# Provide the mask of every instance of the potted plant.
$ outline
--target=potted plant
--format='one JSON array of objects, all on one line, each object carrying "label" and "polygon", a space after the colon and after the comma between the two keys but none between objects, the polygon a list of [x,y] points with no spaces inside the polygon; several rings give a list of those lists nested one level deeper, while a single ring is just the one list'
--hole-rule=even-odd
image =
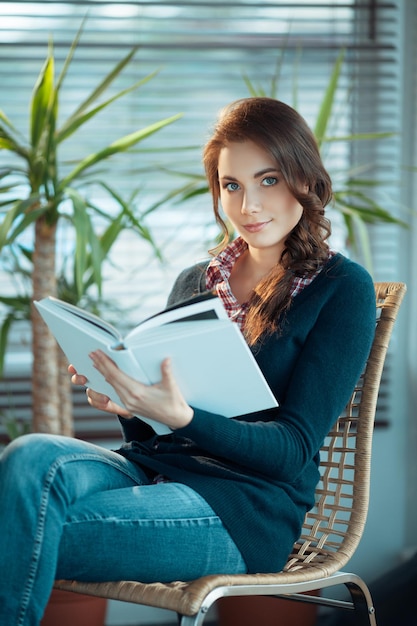
[{"label": "potted plant", "polygon": [[[0,213],[4,214],[0,226],[0,254],[7,255],[10,262],[9,269],[28,281],[30,286],[27,293],[0,298],[8,313],[0,329],[0,376],[10,328],[16,320],[27,319],[31,320],[33,361],[32,370],[32,431],[73,435],[72,396],[66,361],[52,336],[32,305],[32,301],[53,294],[77,304],[94,288],[100,300],[102,293],[102,267],[119,235],[126,229],[149,242],[158,257],[159,252],[141,214],[134,207],[135,194],[125,201],[116,190],[97,178],[96,165],[104,163],[114,155],[121,153],[180,117],[175,115],[138,130],[113,142],[95,153],[82,158],[69,169],[61,162],[60,151],[64,142],[106,107],[149,81],[155,74],[149,75],[102,101],[98,101],[135,55],[135,49],[118,63],[64,123],[59,123],[59,98],[62,86],[82,33],[83,23],[71,46],[59,77],[55,82],[55,63],[53,47],[50,43],[46,59],[34,86],[30,107],[30,138],[24,140],[7,115],[0,108],[0,149],[10,154],[12,164],[0,170]],[[42,626],[74,624],[81,626],[103,626],[107,600],[54,590],[42,622]],[[64,220],[72,232],[74,240],[73,266],[68,279],[68,268],[57,267],[56,237],[58,228]],[[95,186],[99,186],[117,206],[116,214],[108,215],[89,198],[89,182],[94,179]],[[33,232],[33,248],[22,243],[21,237]],[[97,214],[106,224],[101,233],[97,231],[94,218]],[[9,420],[8,429],[10,438],[21,434]]]},{"label": "potted plant", "polygon": [[[57,228],[64,220],[74,234],[73,277],[70,298],[77,303],[94,284],[100,297],[102,285],[102,265],[115,241],[125,228],[154,244],[150,232],[132,207],[132,202],[124,201],[117,192],[104,182],[95,182],[120,206],[116,216],[108,216],[90,200],[88,194],[88,182],[98,175],[95,166],[105,162],[114,155],[124,152],[145,138],[178,119],[180,115],[173,116],[136,131],[113,142],[95,153],[82,157],[70,170],[61,162],[60,151],[65,141],[105,108],[150,80],[155,74],[149,75],[98,104],[98,100],[132,59],[135,49],[128,53],[64,122],[59,124],[59,98],[62,86],[82,32],[83,23],[71,46],[59,77],[55,82],[55,63],[53,47],[50,43],[46,60],[34,86],[30,107],[30,136],[27,142],[0,108],[0,150],[9,152],[13,164],[0,170],[0,212],[4,215],[0,227],[0,253],[8,252],[17,258],[24,259],[29,266],[31,293],[25,298],[2,298],[10,311],[1,329],[0,364],[2,364],[9,330],[13,321],[27,315],[30,300],[58,294],[58,281],[56,245]],[[33,400],[32,405],[32,429],[36,431],[67,434],[72,434],[70,383],[62,355],[55,341],[36,312],[32,307],[30,312],[33,360],[32,375]],[[21,236],[29,231],[34,233],[33,250],[21,245]],[[96,229],[94,218],[98,213],[108,226],[99,234]],[[68,288],[64,294],[68,297]]]}]

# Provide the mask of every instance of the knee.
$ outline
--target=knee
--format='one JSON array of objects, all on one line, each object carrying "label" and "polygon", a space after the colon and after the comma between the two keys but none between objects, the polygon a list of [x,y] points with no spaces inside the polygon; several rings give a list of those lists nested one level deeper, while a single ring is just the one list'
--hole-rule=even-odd
[{"label": "knee", "polygon": [[30,472],[30,468],[43,462],[48,463],[50,459],[55,459],[57,455],[57,436],[38,433],[34,433],[20,436],[7,445],[1,457],[1,464],[10,466],[17,464],[25,473]]}]

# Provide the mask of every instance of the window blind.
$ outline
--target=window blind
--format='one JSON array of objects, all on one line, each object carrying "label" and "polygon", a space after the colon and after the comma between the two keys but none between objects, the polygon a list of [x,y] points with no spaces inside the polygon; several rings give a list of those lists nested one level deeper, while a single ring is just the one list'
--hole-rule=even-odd
[{"label": "window blind", "polygon": [[[295,106],[313,127],[336,60],[342,48],[346,51],[330,133],[341,136],[357,132],[399,132],[399,99],[400,53],[399,2],[336,0],[327,2],[231,1],[82,1],[4,2],[0,3],[0,107],[20,130],[27,132],[28,104],[33,85],[46,54],[49,36],[53,36],[58,72],[82,19],[87,16],[84,31],[61,95],[61,119],[65,119],[117,61],[124,57],[133,46],[139,47],[134,61],[117,81],[115,91],[158,69],[160,73],[149,83],[103,112],[67,145],[60,158],[64,163],[83,157],[127,133],[181,111],[183,118],[142,143],[139,148],[112,161],[105,175],[126,199],[134,188],[141,187],[136,202],[141,213],[186,181],[171,172],[201,174],[201,149],[219,109],[229,101],[250,95],[244,77],[268,95],[277,74],[275,96]],[[124,322],[129,325],[164,305],[171,283],[180,269],[205,257],[217,231],[213,226],[209,197],[204,195],[183,203],[168,202],[148,217],[148,223],[164,255],[165,264],[158,263],[148,245],[125,233],[106,270],[105,296],[125,309]],[[381,141],[333,142],[326,144],[322,154],[337,186],[353,163],[356,174],[381,181],[377,194],[388,209],[398,215],[400,211],[396,199],[400,172],[391,164],[400,162],[401,141],[397,134]],[[373,247],[377,278],[395,277],[399,240],[395,227],[376,226]],[[29,355],[27,333],[20,329],[13,338],[8,362],[19,363]],[[333,214],[334,246],[345,251],[345,235],[339,214]],[[16,288],[15,279],[0,271],[0,291],[11,294]],[[71,249],[71,235],[63,229],[58,237],[61,254]],[[97,200],[107,212],[115,209],[97,189]],[[7,156],[0,152],[0,168]]]}]

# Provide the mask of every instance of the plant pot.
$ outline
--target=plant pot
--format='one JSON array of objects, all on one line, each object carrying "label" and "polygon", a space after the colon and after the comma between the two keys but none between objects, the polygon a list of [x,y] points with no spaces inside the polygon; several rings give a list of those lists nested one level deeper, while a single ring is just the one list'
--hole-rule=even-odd
[{"label": "plant pot", "polygon": [[41,626],[104,626],[105,622],[107,603],[107,599],[54,589],[51,594],[50,598],[43,617],[41,621]]},{"label": "plant pot", "polygon": [[222,598],[217,602],[218,618],[218,626],[253,626],[257,624],[262,624],[262,626],[315,626],[317,618],[317,605],[291,601],[278,598],[262,596],[243,596],[241,597],[232,597]]}]

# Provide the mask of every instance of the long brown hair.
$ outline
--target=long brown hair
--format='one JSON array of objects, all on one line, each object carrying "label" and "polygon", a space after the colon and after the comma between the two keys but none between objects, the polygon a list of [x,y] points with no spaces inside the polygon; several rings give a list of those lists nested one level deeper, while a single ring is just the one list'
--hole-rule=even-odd
[{"label": "long brown hair", "polygon": [[219,206],[220,188],[218,176],[218,165],[220,150],[232,142],[251,141],[268,152],[274,160],[291,193],[304,209],[301,219],[288,236],[279,263],[257,286],[250,297],[245,332],[248,342],[252,345],[266,332],[275,332],[279,327],[279,320],[291,304],[291,288],[294,276],[306,276],[314,274],[328,257],[328,245],[326,241],[330,234],[330,224],[324,214],[324,208],[332,198],[331,180],[323,164],[314,135],[301,115],[285,103],[271,98],[254,97],[235,101],[221,112],[213,133],[204,150],[203,161],[212,197],[215,218],[223,234],[223,241],[212,253],[218,252],[229,243],[229,231],[221,215]]}]

